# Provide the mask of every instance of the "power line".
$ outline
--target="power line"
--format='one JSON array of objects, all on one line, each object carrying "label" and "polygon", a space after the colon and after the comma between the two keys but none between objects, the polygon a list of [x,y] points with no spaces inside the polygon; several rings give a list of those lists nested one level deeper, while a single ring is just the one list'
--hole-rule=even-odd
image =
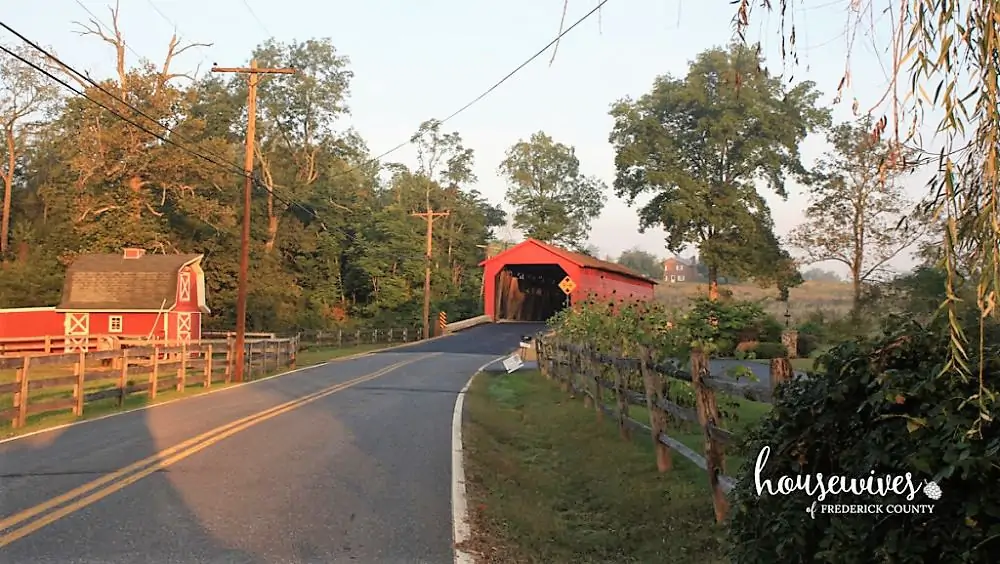
[{"label": "power line", "polygon": [[264,30],[268,37],[275,37],[270,32],[267,27],[263,22],[261,18],[259,18],[253,8],[249,4],[248,0],[242,0],[243,4],[251,15],[256,21],[260,27]]},{"label": "power line", "polygon": [[[602,0],[599,4],[560,33],[550,42],[485,91],[444,119],[436,122],[440,125],[456,117],[483,99],[561,40],[567,34],[602,8],[610,0]],[[377,162],[383,158],[414,142],[415,138],[411,137],[377,156],[338,174],[333,177],[344,175],[354,171],[364,166],[368,166]]]}]

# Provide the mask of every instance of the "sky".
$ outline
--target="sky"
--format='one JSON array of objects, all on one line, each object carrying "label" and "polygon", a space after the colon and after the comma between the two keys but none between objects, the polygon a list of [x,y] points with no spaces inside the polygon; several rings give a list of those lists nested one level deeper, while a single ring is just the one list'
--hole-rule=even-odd
[{"label": "sky", "polygon": [[[184,39],[213,45],[187,51],[173,66],[179,70],[206,72],[211,65],[244,66],[255,46],[271,37],[286,42],[329,36],[354,71],[349,100],[351,113],[342,125],[361,132],[373,154],[379,154],[408,139],[423,120],[447,116],[481,94],[558,35],[564,0],[508,0],[504,2],[369,0],[354,2],[290,0],[120,0],[120,24],[133,64],[138,56],[161,62],[174,29]],[[648,91],[659,74],[685,75],[689,62],[701,51],[728,43],[733,36],[732,18],[735,6],[724,0],[626,0],[609,0],[602,9],[562,38],[554,63],[549,51],[443,127],[445,131],[458,131],[476,156],[477,189],[494,203],[503,203],[506,186],[496,170],[508,146],[540,130],[576,148],[582,171],[612,185],[614,178],[614,150],[607,140],[613,123],[607,111],[621,97],[638,97]],[[864,110],[878,102],[887,86],[885,47],[891,19],[875,12],[857,33],[850,58],[851,88],[843,103],[831,105],[847,62],[851,0],[798,0],[794,4],[799,66],[787,66],[786,76],[817,82],[823,104],[833,107],[835,121],[850,120],[852,95]],[[2,20],[34,41],[50,48],[75,68],[88,70],[94,78],[113,75],[115,54],[99,38],[78,35],[79,25],[95,15],[104,24],[111,23],[108,0],[39,0],[6,10]],[[590,241],[604,255],[616,256],[632,246],[665,257],[664,232],[655,228],[639,234],[636,210],[614,196],[609,187],[607,206],[592,226]],[[781,72],[779,17],[759,10],[752,13],[748,41],[761,40],[770,70]],[[790,184],[788,201],[765,192],[780,236],[802,222],[807,199],[801,186]],[[599,0],[568,0],[567,26],[594,8]],[[801,147],[807,163],[820,156],[827,146],[821,136],[810,136]],[[385,159],[415,165],[415,153],[409,145]],[[906,187],[913,198],[924,195],[923,180],[913,179]],[[11,44],[19,41],[0,29],[0,42]],[[514,239],[518,234],[508,227],[498,235]],[[895,266],[906,269],[912,262],[902,258]],[[846,272],[830,263],[821,267]]]}]

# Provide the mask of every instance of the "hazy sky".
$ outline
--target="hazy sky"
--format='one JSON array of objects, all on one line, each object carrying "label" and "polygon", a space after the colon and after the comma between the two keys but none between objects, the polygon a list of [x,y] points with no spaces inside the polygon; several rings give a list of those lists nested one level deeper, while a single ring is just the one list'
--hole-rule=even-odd
[{"label": "hazy sky", "polygon": [[[254,46],[272,35],[282,42],[328,36],[350,61],[354,74],[349,101],[353,113],[345,122],[362,133],[374,155],[405,141],[425,119],[446,117],[481,93],[557,36],[563,0],[508,0],[500,3],[451,0],[365,0],[358,2],[287,0],[121,0],[121,27],[132,52],[161,62],[174,27],[183,38],[214,45],[189,51],[175,65],[185,69],[245,65]],[[689,61],[702,50],[727,43],[731,39],[733,6],[728,0],[701,0],[681,3],[677,0],[610,0],[599,12],[564,37],[552,66],[546,53],[480,102],[444,126],[446,130],[458,130],[476,154],[477,188],[494,202],[503,202],[505,185],[496,172],[506,147],[540,129],[576,148],[585,173],[597,175],[610,185],[614,178],[613,151],[607,140],[612,123],[607,110],[617,98],[645,94],[658,74],[684,75]],[[109,25],[108,1],[41,0],[6,9],[2,20],[35,41],[51,47],[69,63],[104,78],[113,72],[113,52],[97,38],[78,36],[74,22],[90,18],[84,6]],[[793,73],[795,80],[814,80],[830,104],[847,62],[849,0],[806,0],[794,3],[800,63]],[[888,82],[873,45],[885,46],[891,18],[875,12],[856,36],[851,63],[853,92],[864,110],[878,101]],[[591,243],[612,256],[634,246],[666,256],[661,230],[638,233],[636,212],[609,193],[609,204],[592,228]],[[763,40],[771,69],[781,72],[778,17],[755,12],[748,40]],[[788,201],[768,197],[781,236],[801,221],[806,201],[799,187],[792,185]],[[595,7],[599,0],[569,0],[567,25]],[[810,139],[802,147],[808,159],[816,158],[824,149],[823,139]],[[851,118],[851,96],[834,110],[837,121]],[[386,159],[412,163],[415,155],[409,146]],[[0,41],[13,44],[19,40],[0,31]],[[913,181],[912,194],[923,194],[921,182]]]}]

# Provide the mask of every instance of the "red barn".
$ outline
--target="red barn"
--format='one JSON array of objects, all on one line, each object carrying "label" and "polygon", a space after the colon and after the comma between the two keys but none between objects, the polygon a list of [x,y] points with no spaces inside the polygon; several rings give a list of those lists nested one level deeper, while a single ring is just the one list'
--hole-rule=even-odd
[{"label": "red barn", "polygon": [[[637,300],[652,299],[657,281],[621,265],[563,249],[531,238],[480,263],[484,268],[485,314],[494,320],[544,321],[563,308],[592,295],[602,299],[619,298]],[[568,296],[560,285],[570,290]]]},{"label": "red barn", "polygon": [[202,314],[211,313],[206,304],[204,272],[201,267],[202,254],[147,255],[142,249],[125,249],[123,254],[97,254],[80,256],[68,267],[61,301],[57,306],[46,308],[21,308],[0,310],[0,340],[63,336],[65,353],[96,348],[101,337],[188,342],[201,339]]}]

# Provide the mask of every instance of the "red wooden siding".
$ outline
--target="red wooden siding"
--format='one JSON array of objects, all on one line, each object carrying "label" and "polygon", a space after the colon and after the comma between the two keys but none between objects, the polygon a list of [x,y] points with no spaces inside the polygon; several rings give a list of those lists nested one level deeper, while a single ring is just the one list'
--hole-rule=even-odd
[{"label": "red wooden siding", "polygon": [[577,284],[571,295],[571,303],[582,301],[591,295],[604,299],[648,300],[653,297],[656,282],[646,278],[637,273],[630,275],[624,267],[561,249],[532,239],[528,240],[480,263],[484,270],[484,313],[496,320],[497,283],[501,272],[506,266],[527,265],[556,265]]}]

